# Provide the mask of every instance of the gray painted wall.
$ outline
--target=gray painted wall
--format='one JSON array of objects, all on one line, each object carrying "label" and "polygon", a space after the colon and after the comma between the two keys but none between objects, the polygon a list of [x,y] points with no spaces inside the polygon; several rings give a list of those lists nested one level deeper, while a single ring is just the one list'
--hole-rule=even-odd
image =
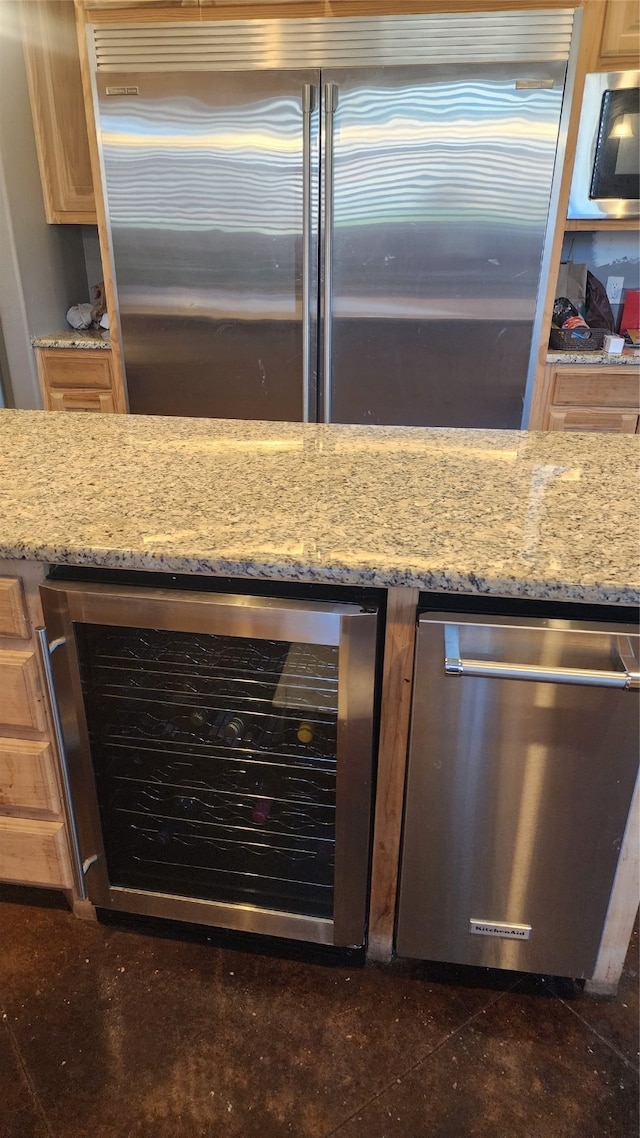
[{"label": "gray painted wall", "polygon": [[19,6],[16,0],[0,0],[0,244],[2,267],[0,275],[0,316],[5,346],[7,401],[19,407],[39,408],[41,403],[31,336],[49,334],[66,327],[66,312],[72,304],[89,299],[81,226],[47,225],[45,219],[20,32]]}]

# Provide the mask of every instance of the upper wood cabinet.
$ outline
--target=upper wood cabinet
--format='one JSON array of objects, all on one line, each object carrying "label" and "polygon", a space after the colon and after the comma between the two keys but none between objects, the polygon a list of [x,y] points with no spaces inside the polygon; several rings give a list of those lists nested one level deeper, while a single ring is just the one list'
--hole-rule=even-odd
[{"label": "upper wood cabinet", "polygon": [[49,223],[96,224],[96,213],[78,51],[73,0],[23,0],[22,10],[25,59],[46,217]]},{"label": "upper wood cabinet", "polygon": [[599,70],[637,69],[640,65],[640,6],[637,0],[607,0],[605,9],[598,65]]}]

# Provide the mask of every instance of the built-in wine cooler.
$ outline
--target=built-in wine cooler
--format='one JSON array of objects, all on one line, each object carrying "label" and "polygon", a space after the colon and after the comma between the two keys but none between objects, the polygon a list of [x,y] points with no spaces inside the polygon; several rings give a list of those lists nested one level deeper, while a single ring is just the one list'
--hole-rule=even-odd
[{"label": "built-in wine cooler", "polygon": [[339,946],[362,945],[365,941],[373,772],[373,717],[377,628],[377,607],[369,604],[254,596],[51,579],[41,589],[77,836],[78,879],[95,906]]}]

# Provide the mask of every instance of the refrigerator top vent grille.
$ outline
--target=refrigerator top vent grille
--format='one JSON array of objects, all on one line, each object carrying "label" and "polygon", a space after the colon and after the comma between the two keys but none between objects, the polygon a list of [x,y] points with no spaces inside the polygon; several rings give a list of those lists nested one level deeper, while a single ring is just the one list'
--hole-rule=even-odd
[{"label": "refrigerator top vent grille", "polygon": [[93,30],[97,71],[117,72],[268,69],[366,65],[482,63],[564,61],[568,58],[573,24],[573,9],[417,16],[325,18],[270,20],[247,20],[110,27],[96,26]]}]

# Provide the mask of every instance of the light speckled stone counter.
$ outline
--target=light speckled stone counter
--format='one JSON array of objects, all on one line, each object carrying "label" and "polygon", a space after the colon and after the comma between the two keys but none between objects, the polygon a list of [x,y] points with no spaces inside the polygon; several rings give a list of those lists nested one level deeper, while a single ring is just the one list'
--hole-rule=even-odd
[{"label": "light speckled stone counter", "polygon": [[111,350],[111,345],[108,332],[97,330],[76,330],[68,329],[46,336],[32,338],[32,347],[47,348],[76,348],[82,350]]},{"label": "light speckled stone counter", "polygon": [[82,415],[0,410],[0,557],[124,568],[205,573],[285,580],[414,587],[471,593],[626,604],[639,602],[637,467],[640,440],[633,436],[406,428],[353,427],[155,417]]},{"label": "light speckled stone counter", "polygon": [[547,363],[590,364],[614,366],[623,366],[640,367],[640,350],[625,348],[620,356],[602,351],[584,352],[573,352],[551,351],[547,353],[546,359]]}]

